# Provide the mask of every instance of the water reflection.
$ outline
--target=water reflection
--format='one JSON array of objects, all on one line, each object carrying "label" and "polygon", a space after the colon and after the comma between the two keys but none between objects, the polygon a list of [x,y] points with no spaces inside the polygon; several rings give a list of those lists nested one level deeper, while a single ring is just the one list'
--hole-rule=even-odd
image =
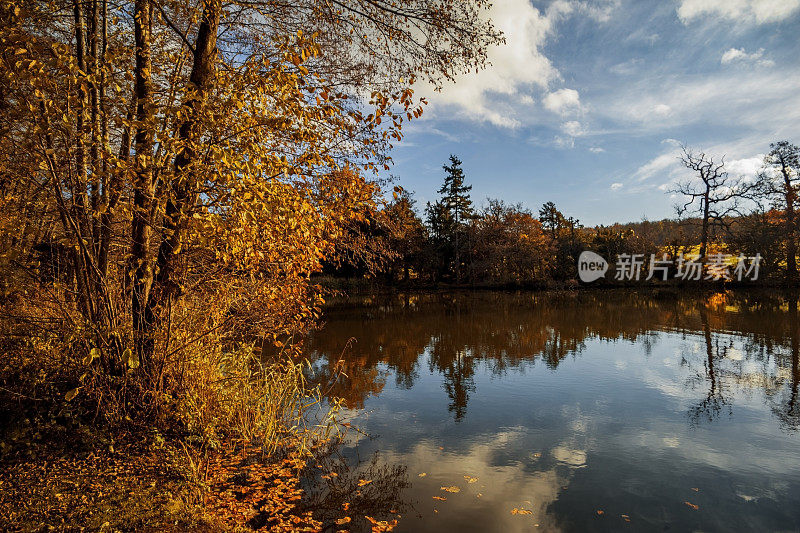
[{"label": "water reflection", "polygon": [[[326,313],[327,325],[308,340],[307,347],[314,362],[314,379],[343,400],[357,424],[376,438],[352,437],[349,452],[358,455],[379,451],[386,463],[406,466],[412,484],[401,491],[416,509],[401,521],[401,530],[598,530],[666,528],[689,529],[800,529],[800,475],[790,467],[800,461],[798,396],[800,337],[797,298],[761,292],[696,294],[616,292],[609,291],[559,294],[501,293],[493,292],[387,296],[333,303]],[[443,494],[440,488],[458,484],[457,494]],[[530,510],[532,514],[512,514],[512,509]]]},{"label": "water reflection", "polygon": [[[381,393],[389,374],[401,388],[411,389],[419,375],[420,356],[426,352],[428,371],[440,373],[455,421],[464,417],[474,385],[475,364],[485,361],[494,375],[537,362],[555,370],[561,361],[584,351],[586,339],[624,340],[641,345],[643,354],[648,356],[659,337],[653,332],[663,331],[702,335],[703,352],[702,369],[693,368],[693,357],[683,357],[680,362],[698,374],[686,386],[698,390],[704,382],[707,392],[692,409],[689,417],[695,422],[711,420],[731,407],[724,393],[724,382],[733,382],[742,386],[761,386],[772,396],[782,392],[784,407],[775,406],[775,412],[789,428],[798,428],[798,355],[800,348],[797,300],[761,293],[716,293],[684,297],[671,293],[600,292],[556,295],[497,293],[383,296],[333,304],[325,314],[328,320],[323,332],[309,339],[308,348],[316,363],[317,381],[326,382],[335,376],[338,362],[342,370],[332,390],[349,408],[362,409],[366,398]],[[719,369],[718,360],[733,363]],[[741,350],[733,344],[742,339]],[[752,369],[748,362],[760,365]]]}]

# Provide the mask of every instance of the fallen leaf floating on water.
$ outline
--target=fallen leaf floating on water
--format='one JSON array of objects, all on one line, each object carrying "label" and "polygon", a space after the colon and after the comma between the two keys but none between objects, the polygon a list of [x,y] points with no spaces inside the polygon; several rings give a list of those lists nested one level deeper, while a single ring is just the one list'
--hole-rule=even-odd
[{"label": "fallen leaf floating on water", "polygon": [[441,501],[446,501],[447,499],[446,497],[442,496],[432,496],[433,499]]},{"label": "fallen leaf floating on water", "polygon": [[477,493],[476,496],[477,498],[481,498],[482,497],[482,493]]},{"label": "fallen leaf floating on water", "polygon": [[700,489],[695,487],[692,487],[692,490],[696,492],[699,492]]},{"label": "fallen leaf floating on water", "polygon": [[358,486],[361,487],[365,486],[366,485],[372,483],[372,480],[366,480],[360,479],[358,482]]},{"label": "fallen leaf floating on water", "polygon": [[689,507],[693,509],[694,510],[698,510],[700,506],[687,501],[683,502]]},{"label": "fallen leaf floating on water", "polygon": [[348,509],[349,511],[350,503],[348,502],[346,502],[342,504],[343,510],[347,511]]},{"label": "fallen leaf floating on water", "polygon": [[630,522],[630,518],[629,515],[623,514],[621,516],[626,522]]},{"label": "fallen leaf floating on water", "polygon": [[379,521],[369,516],[365,515],[365,518],[372,523],[372,532],[375,533],[382,532],[391,531],[397,526],[398,522],[396,519],[391,522],[385,521]]},{"label": "fallen leaf floating on water", "polygon": [[427,475],[426,471],[418,474],[418,477],[423,478],[421,477],[426,477]]},{"label": "fallen leaf floating on water", "polygon": [[441,490],[452,493],[456,493],[460,492],[460,488],[457,486],[443,486],[439,488]]},{"label": "fallen leaf floating on water", "polygon": [[478,478],[469,476],[470,475],[464,475],[464,479],[467,480],[468,483],[474,483],[478,481]]},{"label": "fallen leaf floating on water", "polygon": [[511,510],[511,514],[514,515],[533,515],[532,511],[525,509],[515,508]]},{"label": "fallen leaf floating on water", "polygon": [[604,511],[602,510],[597,510],[596,512],[598,516],[602,516],[604,515]]},{"label": "fallen leaf floating on water", "polygon": [[352,520],[351,517],[342,517],[344,518],[337,519],[336,522],[337,525],[343,525],[348,523]]}]

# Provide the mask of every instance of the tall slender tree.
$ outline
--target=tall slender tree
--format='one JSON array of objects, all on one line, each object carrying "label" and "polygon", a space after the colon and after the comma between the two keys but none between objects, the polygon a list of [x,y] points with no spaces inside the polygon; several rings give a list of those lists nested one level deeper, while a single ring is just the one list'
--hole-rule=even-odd
[{"label": "tall slender tree", "polygon": [[462,167],[462,162],[457,156],[450,154],[450,165],[442,165],[446,173],[444,182],[438,193],[442,195],[441,202],[444,208],[448,211],[453,222],[450,236],[454,246],[454,253],[456,282],[461,283],[461,251],[466,225],[474,216],[474,212],[470,192],[473,186],[464,184],[465,178]]}]

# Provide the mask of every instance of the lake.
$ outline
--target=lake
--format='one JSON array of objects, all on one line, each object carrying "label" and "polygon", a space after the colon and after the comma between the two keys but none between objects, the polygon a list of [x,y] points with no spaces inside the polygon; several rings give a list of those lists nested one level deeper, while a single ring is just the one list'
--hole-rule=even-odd
[{"label": "lake", "polygon": [[714,293],[587,291],[570,293],[467,292],[389,295],[332,302],[325,311],[325,325],[306,342],[316,382],[343,401],[342,418],[352,424],[339,454],[365,486],[349,496],[355,513],[369,490],[394,512],[383,517],[401,515],[396,531],[421,532],[466,531],[800,531],[800,401],[798,397],[800,336],[797,299],[770,292]]}]

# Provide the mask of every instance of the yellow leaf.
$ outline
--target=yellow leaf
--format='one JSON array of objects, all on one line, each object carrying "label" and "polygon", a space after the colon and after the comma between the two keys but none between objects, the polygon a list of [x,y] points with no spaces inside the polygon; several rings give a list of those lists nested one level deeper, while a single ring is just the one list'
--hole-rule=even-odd
[{"label": "yellow leaf", "polygon": [[94,360],[100,357],[100,353],[99,349],[95,347],[90,350],[86,357],[82,360],[83,364],[87,366],[91,364]]},{"label": "yellow leaf", "polygon": [[65,400],[68,402],[75,398],[80,390],[80,386],[67,392],[65,396]]},{"label": "yellow leaf", "polygon": [[133,352],[130,348],[126,348],[122,355],[123,362],[127,364],[131,369],[135,369],[140,366],[140,362],[137,354]]}]

